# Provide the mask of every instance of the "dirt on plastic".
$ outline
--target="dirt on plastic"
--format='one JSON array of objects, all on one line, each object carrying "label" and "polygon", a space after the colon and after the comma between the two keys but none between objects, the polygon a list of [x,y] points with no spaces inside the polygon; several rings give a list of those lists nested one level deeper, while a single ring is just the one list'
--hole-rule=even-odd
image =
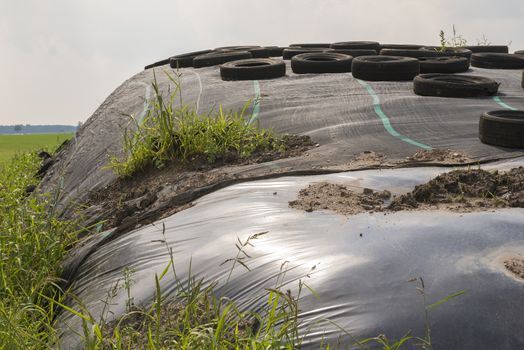
[{"label": "dirt on plastic", "polygon": [[405,158],[409,161],[424,162],[444,162],[448,164],[461,164],[468,163],[472,161],[470,157],[465,154],[461,152],[448,149],[434,149],[430,150],[424,150],[417,152],[411,156]]},{"label": "dirt on plastic", "polygon": [[516,276],[524,280],[524,259],[514,258],[510,258],[512,259],[505,260],[504,263],[505,268]]},{"label": "dirt on plastic", "polygon": [[[149,223],[136,218],[137,213],[151,211],[157,204],[167,202],[176,194],[182,194],[191,190],[201,188],[224,181],[230,180],[231,176],[228,171],[219,171],[234,166],[261,163],[279,159],[299,156],[316,145],[308,136],[286,135],[282,138],[285,146],[282,150],[256,153],[246,158],[240,158],[233,154],[225,156],[210,165],[205,157],[198,157],[186,162],[180,162],[174,161],[167,164],[161,169],[151,166],[139,173],[127,178],[119,178],[107,186],[90,194],[88,201],[83,205],[92,209],[83,211],[83,216],[94,222],[104,221],[104,228],[117,227],[131,219],[138,223]],[[160,210],[157,214],[168,215],[191,206],[191,202],[180,205],[175,203]],[[83,224],[89,225],[90,221]]]},{"label": "dirt on plastic", "polygon": [[309,212],[324,209],[331,210],[344,215],[352,215],[363,212],[391,212],[403,210],[451,210],[461,212],[467,212],[489,210],[497,208],[524,207],[524,167],[517,167],[506,172],[488,171],[480,169],[458,170],[444,173],[424,184],[418,185],[411,192],[397,196],[389,201],[391,194],[388,190],[376,191],[368,188],[355,190],[339,184],[321,183],[313,184],[300,191],[296,200],[289,202],[290,207]]}]

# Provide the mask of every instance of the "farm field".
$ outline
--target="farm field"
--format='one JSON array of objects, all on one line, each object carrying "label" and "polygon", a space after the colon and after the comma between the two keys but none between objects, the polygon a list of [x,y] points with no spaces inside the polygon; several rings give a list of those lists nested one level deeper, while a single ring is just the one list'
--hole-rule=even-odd
[{"label": "farm field", "polygon": [[73,137],[73,133],[60,133],[58,134],[34,134],[12,135],[0,135],[0,166],[4,165],[7,161],[13,157],[17,152],[41,149],[52,149],[58,146],[65,140]]}]

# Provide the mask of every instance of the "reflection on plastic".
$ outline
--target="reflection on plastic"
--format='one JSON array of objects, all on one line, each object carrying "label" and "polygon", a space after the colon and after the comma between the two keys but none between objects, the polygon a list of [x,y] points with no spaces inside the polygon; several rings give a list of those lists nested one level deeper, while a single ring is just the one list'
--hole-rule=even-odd
[{"label": "reflection on plastic", "polygon": [[[409,330],[416,336],[424,335],[424,303],[415,285],[406,281],[414,277],[423,277],[429,305],[454,292],[465,290],[465,294],[439,306],[431,312],[431,328],[434,349],[524,349],[524,283],[508,275],[497,261],[500,252],[524,256],[524,209],[510,209],[475,213],[427,212],[369,213],[345,217],[326,211],[307,213],[289,208],[287,202],[295,198],[298,191],[310,182],[329,181],[379,189],[388,189],[395,193],[404,192],[438,174],[442,169],[420,168],[374,171],[366,171],[311,177],[291,177],[236,185],[201,198],[195,206],[149,226],[138,229],[107,244],[91,255],[79,270],[72,290],[90,309],[95,318],[99,317],[107,291],[123,274],[124,266],[134,270],[132,292],[135,302],[150,303],[154,294],[154,275],[162,272],[169,260],[161,228],[164,222],[166,243],[173,249],[177,276],[186,282],[190,258],[194,277],[218,282],[217,292],[235,300],[240,308],[257,309],[265,302],[264,289],[274,286],[282,264],[286,262],[286,289],[296,290],[300,278],[305,279],[320,297],[305,293],[300,301],[302,333],[315,323],[307,335],[305,348],[317,348],[322,337],[348,344],[354,342],[325,320],[333,320],[354,337],[360,339],[384,333],[391,339],[398,339]],[[251,271],[239,267],[234,269],[229,282],[225,283],[231,268],[231,263],[221,264],[227,259],[235,256],[237,237],[244,241],[250,234],[269,231],[253,241],[253,247],[246,248],[250,258],[245,261]],[[64,312],[59,319],[59,327],[79,329],[78,319]],[[117,316],[124,311],[126,295],[123,290],[112,302],[111,310]],[[82,348],[72,331],[66,331],[62,339],[63,348]],[[166,277],[162,286],[167,294],[174,289],[174,281]],[[522,165],[516,162],[497,167]]]}]

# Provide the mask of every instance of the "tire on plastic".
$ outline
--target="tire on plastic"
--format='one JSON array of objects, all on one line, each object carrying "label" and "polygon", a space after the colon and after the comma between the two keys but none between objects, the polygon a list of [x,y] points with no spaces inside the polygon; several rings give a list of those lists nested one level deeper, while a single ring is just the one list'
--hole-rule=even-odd
[{"label": "tire on plastic", "polygon": [[250,58],[252,59],[247,59],[232,61],[225,63],[220,66],[220,72],[222,80],[230,81],[241,80],[253,80],[272,79],[285,76],[286,72],[286,64],[281,60],[266,58]]},{"label": "tire on plastic", "polygon": [[376,50],[368,49],[334,49],[334,51],[332,52],[348,55],[354,57],[365,56],[376,55],[378,54]]},{"label": "tire on plastic", "polygon": [[379,50],[377,51],[380,51],[382,49],[391,49],[410,50],[417,50],[423,47],[424,47],[424,45],[408,44],[381,44]]},{"label": "tire on plastic", "polygon": [[479,121],[479,139],[484,143],[498,146],[514,148],[524,148],[524,111],[497,110],[488,112],[482,114]]},{"label": "tire on plastic", "polygon": [[481,68],[492,69],[524,69],[524,56],[516,54],[494,53],[474,53],[471,58],[471,65],[475,67]]},{"label": "tire on plastic", "polygon": [[272,46],[265,46],[265,48],[269,50],[269,56],[272,57],[282,57],[283,51],[286,47]]},{"label": "tire on plastic", "polygon": [[353,59],[352,66],[352,73],[355,78],[370,81],[409,81],[419,74],[420,70],[420,63],[416,58],[392,56],[361,56]]},{"label": "tire on plastic", "polygon": [[315,52],[331,52],[335,50],[329,48],[311,47],[288,47],[290,48],[285,48],[283,51],[283,59],[285,60],[289,60],[294,56],[299,54]]},{"label": "tire on plastic", "polygon": [[490,96],[496,94],[500,84],[493,80],[485,77],[468,75],[458,75],[446,74],[433,73],[429,74],[421,74],[414,79],[413,87],[415,94],[423,96],[454,97],[471,97]]},{"label": "tire on plastic", "polygon": [[161,66],[169,64],[170,60],[169,58],[167,59],[166,59],[159,61],[153,63],[145,66],[144,69],[145,70]]},{"label": "tire on plastic", "polygon": [[464,57],[419,57],[420,67],[420,73],[458,73],[468,71],[470,64],[468,59]]},{"label": "tire on plastic", "polygon": [[228,46],[224,47],[220,47],[215,49],[214,51],[219,52],[227,52],[242,51],[246,51],[251,53],[253,58],[268,58],[270,55],[269,49],[259,46]]},{"label": "tire on plastic", "polygon": [[291,67],[294,73],[298,74],[317,73],[341,73],[350,72],[353,57],[348,55],[331,52],[320,52],[318,53],[306,53],[293,56],[291,60]]},{"label": "tire on plastic", "polygon": [[236,60],[252,58],[252,53],[245,51],[229,51],[227,52],[214,52],[207,54],[198,56],[193,59],[193,67],[198,68],[206,67],[210,66],[219,65],[227,62]]},{"label": "tire on plastic", "polygon": [[380,43],[372,41],[350,41],[346,42],[339,42],[333,43],[329,46],[334,49],[364,49],[379,50],[380,48]]},{"label": "tire on plastic", "polygon": [[289,47],[293,47],[293,48],[297,47],[302,48],[330,48],[331,43],[299,43],[297,44],[290,44]]},{"label": "tire on plastic", "polygon": [[476,46],[463,46],[462,48],[468,49],[474,53],[480,53],[484,52],[484,53],[488,52],[495,53],[506,53],[510,52],[508,46],[502,45],[478,45]]},{"label": "tire on plastic", "polygon": [[192,67],[193,63],[193,59],[198,56],[208,54],[214,51],[210,50],[201,50],[203,51],[188,52],[190,53],[181,54],[171,57],[169,61],[170,67],[175,69],[178,68]]},{"label": "tire on plastic", "polygon": [[435,52],[436,56],[443,57],[455,56],[468,58],[468,60],[471,58],[472,52],[471,50],[459,47],[454,47],[446,48],[446,49],[442,51],[440,47],[432,46],[426,46],[419,49],[420,51],[429,52]]}]

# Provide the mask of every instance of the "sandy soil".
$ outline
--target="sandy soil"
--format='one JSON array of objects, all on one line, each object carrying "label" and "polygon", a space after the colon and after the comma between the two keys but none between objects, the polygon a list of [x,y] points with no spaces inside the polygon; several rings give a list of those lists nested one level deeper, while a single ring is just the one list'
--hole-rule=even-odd
[{"label": "sandy soil", "polygon": [[388,212],[404,210],[417,210],[446,209],[461,212],[477,211],[508,207],[524,207],[524,167],[519,167],[503,173],[486,171],[478,169],[472,170],[457,170],[442,174],[424,184],[417,186],[409,193],[393,198],[388,206],[384,203],[391,195],[389,191],[382,191],[378,192],[371,189],[365,189],[360,193],[339,184],[320,183],[311,185],[300,191],[297,199],[288,203],[290,207],[309,212],[322,209],[328,209],[344,215],[351,215],[368,211],[377,211]]},{"label": "sandy soil", "polygon": [[504,265],[506,268],[508,270],[518,277],[524,279],[524,259],[512,258],[505,261],[504,260]]}]

